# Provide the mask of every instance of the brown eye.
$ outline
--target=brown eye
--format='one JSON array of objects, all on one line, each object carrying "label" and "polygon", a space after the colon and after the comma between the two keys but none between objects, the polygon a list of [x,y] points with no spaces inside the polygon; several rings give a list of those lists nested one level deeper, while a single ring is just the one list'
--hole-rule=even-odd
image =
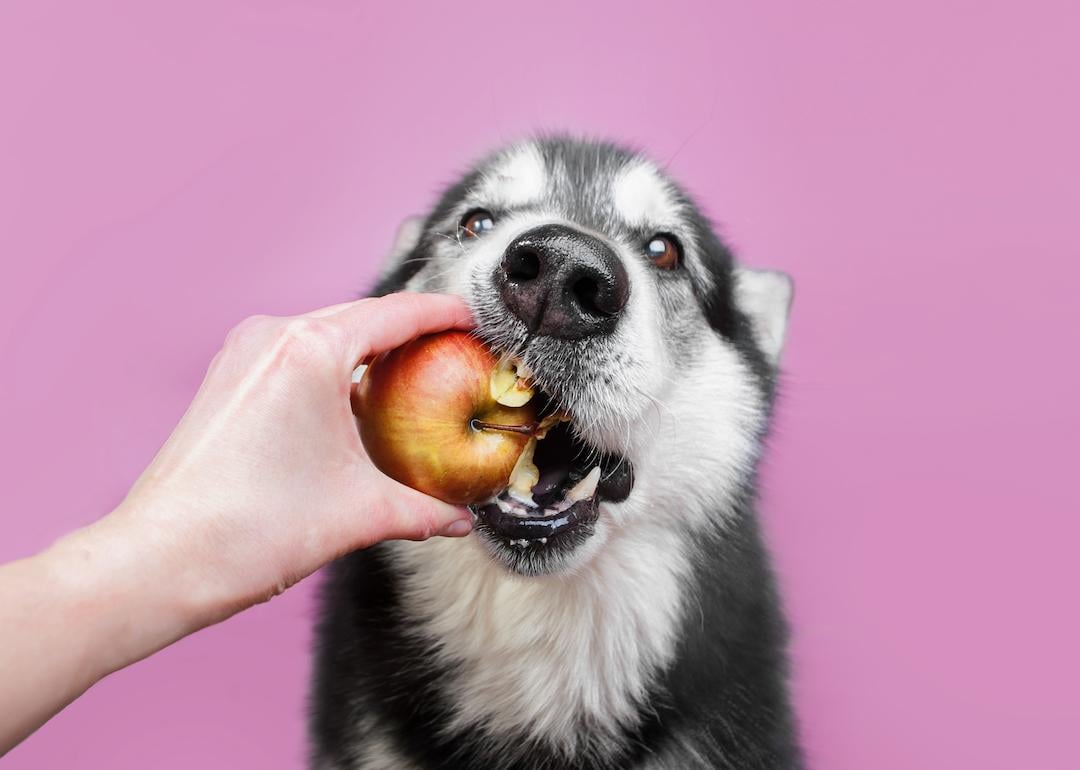
[{"label": "brown eye", "polygon": [[482,209],[475,209],[466,214],[460,222],[460,226],[464,232],[463,236],[467,238],[475,238],[493,229],[495,223],[493,215],[489,211]]},{"label": "brown eye", "polygon": [[672,236],[665,234],[656,234],[647,242],[646,251],[651,260],[660,268],[670,270],[677,268],[681,258],[681,248],[679,242]]}]

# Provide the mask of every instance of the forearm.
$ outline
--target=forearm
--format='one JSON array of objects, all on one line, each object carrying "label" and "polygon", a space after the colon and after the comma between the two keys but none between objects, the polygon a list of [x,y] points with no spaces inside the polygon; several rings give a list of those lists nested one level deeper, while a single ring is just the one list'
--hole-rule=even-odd
[{"label": "forearm", "polygon": [[215,614],[229,614],[214,608],[207,591],[177,567],[162,538],[149,531],[138,531],[127,511],[117,511],[91,526],[72,533],[35,556],[0,567],[0,715],[0,756],[104,676],[148,655],[213,620]]}]

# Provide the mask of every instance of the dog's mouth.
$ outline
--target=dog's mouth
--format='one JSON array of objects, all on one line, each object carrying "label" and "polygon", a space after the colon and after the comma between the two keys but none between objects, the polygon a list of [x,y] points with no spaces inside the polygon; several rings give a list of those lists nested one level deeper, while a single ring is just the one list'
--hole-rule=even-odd
[{"label": "dog's mouth", "polygon": [[[581,439],[571,419],[555,423],[536,443],[532,458],[533,470],[531,489],[515,484],[491,500],[472,507],[479,533],[486,536],[490,544],[510,553],[502,553],[503,558],[514,562],[513,553],[530,557],[531,571],[541,571],[536,564],[536,557],[563,552],[578,545],[591,534],[602,501],[621,502],[630,495],[633,485],[633,467],[629,460],[619,455],[602,451]],[[520,564],[511,563],[512,567],[522,571]]]}]

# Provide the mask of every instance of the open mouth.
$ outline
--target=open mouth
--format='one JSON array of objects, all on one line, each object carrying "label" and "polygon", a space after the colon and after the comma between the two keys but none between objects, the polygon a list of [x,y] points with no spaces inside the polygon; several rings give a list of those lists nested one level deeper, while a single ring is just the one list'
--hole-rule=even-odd
[{"label": "open mouth", "polygon": [[633,468],[628,460],[615,454],[602,452],[582,441],[575,431],[572,421],[562,421],[551,427],[537,443],[532,458],[533,470],[531,489],[515,484],[491,500],[471,507],[477,519],[477,530],[502,546],[518,550],[536,552],[576,544],[589,535],[597,518],[601,501],[619,502],[627,498],[633,486]]}]

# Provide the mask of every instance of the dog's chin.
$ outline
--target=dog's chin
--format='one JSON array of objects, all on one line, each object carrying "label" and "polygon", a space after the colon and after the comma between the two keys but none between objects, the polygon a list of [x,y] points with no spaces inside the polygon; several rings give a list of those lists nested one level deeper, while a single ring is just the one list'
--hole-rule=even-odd
[{"label": "dog's chin", "polygon": [[631,494],[633,483],[633,467],[626,458],[591,447],[578,436],[572,423],[562,423],[549,431],[547,436],[537,444],[534,461],[541,475],[530,496],[524,497],[506,491],[485,503],[472,506],[475,522],[475,531],[494,560],[519,575],[534,576],[566,571],[579,564],[591,549],[586,546],[597,532],[601,504],[606,501],[621,502]]},{"label": "dog's chin", "polygon": [[597,520],[596,503],[583,502],[575,505],[580,511],[567,511],[570,523],[554,535],[536,538],[516,538],[508,537],[497,516],[493,517],[482,510],[474,510],[477,520],[475,532],[492,558],[511,572],[528,577],[553,574],[569,570],[580,563],[586,550],[585,546],[595,533]]}]

